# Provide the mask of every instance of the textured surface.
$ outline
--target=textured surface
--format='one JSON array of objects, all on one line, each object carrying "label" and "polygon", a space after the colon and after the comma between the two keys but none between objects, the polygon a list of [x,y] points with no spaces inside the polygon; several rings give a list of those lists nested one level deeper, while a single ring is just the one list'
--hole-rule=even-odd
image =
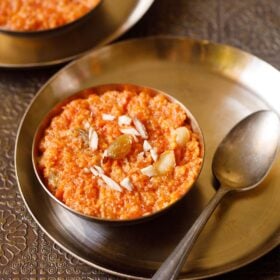
[{"label": "textured surface", "polygon": [[[0,160],[0,279],[116,279],[116,278],[95,270],[79,262],[60,249],[41,232],[27,212],[19,195],[14,174],[13,151],[17,127],[28,104],[38,89],[60,67],[54,67],[49,69],[17,71],[0,69]],[[221,0],[176,0],[176,6],[172,0],[158,0],[139,23],[121,39],[154,35],[178,35],[211,40],[217,42],[229,44],[250,52],[262,58],[280,69],[280,8],[278,0],[249,0],[245,1]],[[262,258],[247,266],[236,271],[216,278],[221,279],[280,279],[280,248],[278,247]]]}]

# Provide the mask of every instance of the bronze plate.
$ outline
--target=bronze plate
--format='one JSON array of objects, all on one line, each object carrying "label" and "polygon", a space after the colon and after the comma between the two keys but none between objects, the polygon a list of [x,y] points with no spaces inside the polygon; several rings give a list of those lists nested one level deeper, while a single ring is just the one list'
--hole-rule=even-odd
[{"label": "bronze plate", "polygon": [[121,35],[131,27],[142,17],[152,4],[154,0],[102,0],[100,4],[85,18],[77,23],[55,30],[42,32],[34,35],[27,33],[18,35],[5,32],[0,32],[0,67],[15,68],[40,67],[62,63],[74,59],[95,47],[107,44]]},{"label": "bronze plate", "polygon": [[[212,157],[217,145],[233,125],[252,112],[262,109],[272,108],[279,113],[280,109],[279,81],[280,73],[270,65],[251,55],[230,47],[182,38],[162,38],[158,37],[123,42],[97,50],[63,68],[39,91],[23,118],[18,133],[15,155],[15,165],[20,191],[29,211],[45,233],[55,242],[68,252],[89,265],[120,276],[129,276],[136,279],[150,277],[168,255],[202,210],[214,193],[211,165]],[[31,154],[32,140],[37,126],[46,113],[58,102],[70,95],[90,86],[109,83],[131,83],[156,88],[172,95],[187,106],[197,119],[204,133],[206,146],[205,163],[198,182],[181,203],[163,215],[151,221],[137,225],[114,227],[87,221],[67,211],[48,197],[37,180],[32,167]],[[216,210],[204,229],[183,269],[181,276],[186,279],[207,277],[235,269],[258,258],[280,243],[280,173],[280,154],[276,160],[269,175],[259,188],[246,193],[234,194],[227,197]]]}]

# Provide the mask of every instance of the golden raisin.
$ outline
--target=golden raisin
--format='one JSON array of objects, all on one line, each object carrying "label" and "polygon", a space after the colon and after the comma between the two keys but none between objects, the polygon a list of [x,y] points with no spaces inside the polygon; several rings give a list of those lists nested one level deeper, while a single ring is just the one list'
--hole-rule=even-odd
[{"label": "golden raisin", "polygon": [[132,137],[129,135],[125,134],[120,136],[113,142],[111,144],[107,150],[107,155],[109,158],[116,159],[121,159],[127,156],[131,150],[132,144]]}]

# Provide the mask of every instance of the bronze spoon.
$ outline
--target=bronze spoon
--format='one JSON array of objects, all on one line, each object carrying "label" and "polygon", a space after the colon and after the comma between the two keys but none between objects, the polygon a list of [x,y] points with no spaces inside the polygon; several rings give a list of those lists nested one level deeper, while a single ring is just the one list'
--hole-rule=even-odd
[{"label": "bronze spoon", "polygon": [[264,110],[252,114],[237,124],[227,135],[223,140],[216,151],[213,159],[212,168],[213,173],[219,181],[221,185],[219,189],[184,237],[154,275],[151,279],[168,280],[176,279],[202,229],[221,200],[227,193],[236,191],[237,192],[245,191],[256,187],[264,178],[268,173],[276,155],[279,143],[280,127],[279,117],[273,112]]}]

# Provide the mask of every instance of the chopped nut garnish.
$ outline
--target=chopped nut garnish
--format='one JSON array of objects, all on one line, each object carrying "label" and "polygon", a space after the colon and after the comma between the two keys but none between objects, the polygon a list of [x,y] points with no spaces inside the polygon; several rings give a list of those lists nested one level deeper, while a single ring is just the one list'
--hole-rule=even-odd
[{"label": "chopped nut garnish", "polygon": [[150,151],[151,156],[153,160],[153,161],[157,161],[158,157],[158,154],[155,148],[152,148]]},{"label": "chopped nut garnish", "polygon": [[144,140],[143,147],[144,151],[149,151],[153,148],[152,147],[148,141],[146,140]]},{"label": "chopped nut garnish", "polygon": [[115,119],[115,116],[108,114],[102,114],[102,119],[106,121],[111,121]]},{"label": "chopped nut garnish", "polygon": [[133,189],[133,186],[129,178],[128,179],[127,177],[123,179],[120,183],[120,185],[130,191],[134,190]]},{"label": "chopped nut garnish", "polygon": [[104,171],[100,166],[94,165],[94,167],[90,167],[90,171],[91,171],[93,175],[101,177],[103,180],[107,185],[109,187],[114,190],[120,191],[121,192],[122,190],[118,183],[117,183],[109,177],[104,174]]},{"label": "chopped nut garnish", "polygon": [[173,150],[169,150],[171,151],[167,151],[161,154],[158,161],[154,164],[154,166],[158,174],[163,175],[170,173],[174,168],[176,165],[175,155]]},{"label": "chopped nut garnish", "polygon": [[140,136],[139,132],[134,128],[130,127],[128,128],[124,128],[119,130],[124,134],[127,134],[135,136]]},{"label": "chopped nut garnish", "polygon": [[100,166],[94,165],[94,167],[98,172],[100,174],[104,174],[104,171]]},{"label": "chopped nut garnish", "polygon": [[122,192],[122,189],[118,183],[117,183],[109,177],[103,174],[99,174],[99,175],[107,185],[110,188],[114,190],[116,190],[120,192]]},{"label": "chopped nut garnish", "polygon": [[95,130],[91,127],[90,126],[89,133],[89,146],[93,151],[97,150],[98,146],[98,135]]},{"label": "chopped nut garnish", "polygon": [[129,116],[125,115],[123,115],[118,118],[118,123],[120,126],[125,125],[130,125],[132,121],[132,120]]},{"label": "chopped nut garnish", "polygon": [[156,149],[152,147],[148,141],[146,140],[144,140],[143,147],[144,151],[147,152],[149,151],[153,160],[153,161],[157,161],[158,157],[158,155]]},{"label": "chopped nut garnish", "polygon": [[107,157],[114,159],[121,159],[127,156],[131,150],[132,144],[132,137],[129,135],[125,134],[120,136],[108,147],[107,152]]},{"label": "chopped nut garnish", "polygon": [[140,120],[136,117],[134,119],[133,117],[133,122],[137,130],[143,139],[148,139],[148,134],[145,127]]},{"label": "chopped nut garnish", "polygon": [[99,172],[95,169],[96,168],[90,167],[90,170],[94,176],[99,176]]},{"label": "chopped nut garnish", "polygon": [[150,165],[146,167],[141,169],[141,173],[149,177],[155,176],[156,175],[156,171],[154,167],[151,165]]}]

